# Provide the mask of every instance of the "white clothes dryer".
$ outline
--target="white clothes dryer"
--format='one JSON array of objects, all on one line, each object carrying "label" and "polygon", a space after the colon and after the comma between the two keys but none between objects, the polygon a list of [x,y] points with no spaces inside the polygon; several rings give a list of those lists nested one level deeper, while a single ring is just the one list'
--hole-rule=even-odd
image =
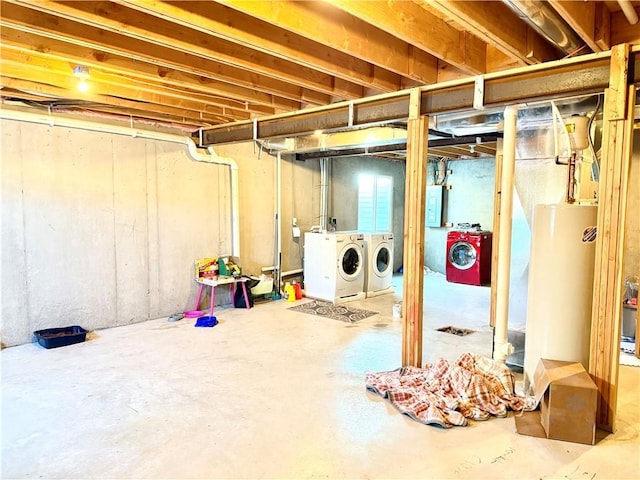
[{"label": "white clothes dryer", "polygon": [[305,296],[333,302],[335,304],[365,298],[364,287],[365,268],[364,245],[364,239],[362,234],[349,232],[321,233],[306,232],[305,236],[304,253],[304,274]]},{"label": "white clothes dryer", "polygon": [[365,254],[367,266],[365,274],[365,292],[367,297],[371,297],[394,292],[392,285],[393,267],[394,241],[393,233],[370,233],[364,234],[365,244]]}]

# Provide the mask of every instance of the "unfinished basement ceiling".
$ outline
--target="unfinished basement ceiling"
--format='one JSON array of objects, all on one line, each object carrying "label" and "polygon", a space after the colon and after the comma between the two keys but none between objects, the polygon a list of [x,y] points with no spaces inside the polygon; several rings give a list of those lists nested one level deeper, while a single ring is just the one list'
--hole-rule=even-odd
[{"label": "unfinished basement ceiling", "polygon": [[[405,161],[407,153],[407,144],[406,125],[397,125],[393,126],[383,126],[351,130],[343,132],[327,133],[293,137],[274,141],[269,140],[257,142],[271,154],[279,153],[294,155],[296,159],[302,161],[319,158],[354,157],[370,157],[390,160]],[[444,158],[475,158],[487,156],[494,157],[497,151],[497,140],[502,137],[502,132],[494,132],[487,134],[463,136],[455,136],[449,133],[429,128],[428,141],[428,157],[433,160]]]},{"label": "unfinished basement ceiling", "polygon": [[[148,0],[83,1],[3,0],[0,19],[2,41],[0,91],[4,106],[18,102],[60,113],[88,115],[167,126],[187,131],[343,101],[604,50],[617,43],[640,43],[640,28],[630,23],[620,5],[627,4],[640,13],[640,2],[544,1],[550,24],[536,25],[526,7],[541,2],[513,1],[324,1],[197,1],[163,2]],[[76,88],[80,78],[73,74],[77,66],[87,67],[89,90],[83,94]],[[553,37],[556,30],[575,40],[569,44]]]}]

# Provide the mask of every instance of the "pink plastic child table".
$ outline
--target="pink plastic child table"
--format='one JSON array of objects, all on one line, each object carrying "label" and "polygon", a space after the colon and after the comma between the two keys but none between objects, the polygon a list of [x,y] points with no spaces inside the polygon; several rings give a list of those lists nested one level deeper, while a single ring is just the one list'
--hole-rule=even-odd
[{"label": "pink plastic child table", "polygon": [[249,279],[245,277],[219,276],[216,278],[201,278],[196,281],[200,284],[200,286],[194,310],[198,310],[202,295],[205,286],[211,286],[210,316],[214,317],[215,292],[215,288],[220,285],[224,285],[231,284],[231,291],[232,299],[234,296],[236,283],[241,283],[242,285],[246,308],[249,310],[250,306],[245,282]]}]

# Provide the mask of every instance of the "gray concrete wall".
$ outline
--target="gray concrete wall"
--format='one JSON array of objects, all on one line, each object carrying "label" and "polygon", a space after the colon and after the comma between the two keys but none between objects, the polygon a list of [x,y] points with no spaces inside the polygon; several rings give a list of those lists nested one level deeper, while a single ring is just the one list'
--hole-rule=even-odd
[{"label": "gray concrete wall", "polygon": [[[485,230],[493,230],[493,194],[495,179],[495,158],[483,158],[472,160],[449,160],[448,167],[452,172],[447,179],[447,184],[452,186],[451,190],[445,190],[443,202],[444,206],[443,223],[448,222],[454,225],[461,222],[480,223]],[[514,247],[512,255],[528,258],[530,241],[530,225],[533,208],[537,203],[557,203],[564,198],[566,181],[566,166],[556,166],[553,160],[518,160],[515,167],[514,229],[512,243]],[[436,272],[445,273],[446,237],[448,228],[426,227],[425,265]],[[430,175],[434,164],[429,164]]]},{"label": "gray concrete wall", "polygon": [[[241,264],[244,272],[259,275],[263,267],[275,265],[276,236],[277,174],[276,170],[277,158],[259,150],[255,145],[248,143],[235,145],[218,146],[215,150],[221,156],[233,157],[238,164],[240,175],[240,198]],[[302,245],[304,232],[310,230],[311,226],[319,224],[320,173],[319,160],[297,161],[287,156],[281,156],[281,240],[282,268],[285,272],[302,268]],[[302,232],[300,238],[293,238],[292,220],[295,217]]]},{"label": "gray concrete wall", "polygon": [[193,307],[196,290],[193,268],[194,258],[230,251],[229,196],[228,167],[192,162],[184,145],[159,142],[100,133],[2,120],[2,342],[4,346],[30,342],[33,330],[79,324],[88,329],[111,327],[164,316]]},{"label": "gray concrete wall", "polygon": [[394,251],[393,267],[395,272],[403,263],[403,256],[405,184],[405,163],[367,157],[359,158],[337,158],[330,161],[331,165],[329,211],[329,216],[337,218],[337,230],[356,230],[358,223],[357,215],[358,207],[358,177],[361,174],[385,175],[393,177],[393,217]]},{"label": "gray concrete wall", "polygon": [[[452,188],[444,191],[442,225],[448,222],[454,225],[465,222],[481,224],[484,230],[492,230],[493,208],[493,199],[495,160],[491,157],[471,160],[449,160],[447,168],[451,171],[445,183]],[[448,227],[425,227],[425,265],[435,272],[445,273],[446,259],[446,239]],[[431,185],[434,163],[429,162],[428,181]]]},{"label": "gray concrete wall", "polygon": [[[249,143],[236,145],[220,146],[215,149],[219,155],[232,157],[237,161],[240,173],[241,251],[241,262],[244,271],[258,275],[262,267],[274,265],[276,194],[276,159]],[[283,154],[281,162],[281,220],[282,258],[283,272],[302,268],[303,242],[304,233],[320,223],[320,161],[316,159],[301,162]],[[337,218],[339,230],[352,230],[357,228],[357,205],[358,185],[357,177],[361,172],[392,176],[394,183],[394,209],[393,222],[396,239],[394,258],[395,269],[402,265],[404,216],[404,162],[392,162],[385,160],[366,158],[347,158],[329,160],[329,195],[328,215]],[[292,220],[295,216],[302,233],[300,239],[292,236]]]},{"label": "gray concrete wall", "polygon": [[[534,204],[542,203],[556,203],[564,199],[566,172],[566,167],[555,165],[554,160],[524,160],[516,159],[514,184],[515,186],[513,207],[509,320],[510,325],[523,325],[526,320],[526,313],[528,282],[528,266],[530,254],[531,237],[530,222]],[[445,190],[443,223],[448,221],[454,225],[461,222],[480,223],[485,230],[493,230],[493,195],[495,179],[495,159],[490,158],[471,160],[452,160],[448,162],[448,167],[452,172],[447,179],[447,184],[452,186],[451,190]],[[436,272],[445,273],[446,263],[446,239],[448,228],[426,227],[425,265]]]},{"label": "gray concrete wall", "polygon": [[533,211],[536,204],[555,204],[564,202],[566,197],[567,181],[568,173],[566,165],[556,165],[554,159],[532,159],[530,160],[516,160],[515,175],[515,185],[519,195],[528,224],[531,225]]},{"label": "gray concrete wall", "polygon": [[[95,329],[142,321],[193,308],[197,287],[193,279],[193,259],[231,253],[230,175],[228,167],[192,162],[183,145],[106,134],[8,121],[1,121],[2,182],[2,343],[9,346],[30,341],[33,330],[76,324]],[[274,264],[276,193],[276,159],[250,144],[217,147],[217,154],[234,158],[239,165],[241,265],[245,273],[259,274],[262,267]],[[364,172],[394,176],[394,232],[396,237],[394,269],[402,265],[405,163],[364,158],[331,160],[329,215],[337,218],[341,231],[357,227],[357,174]],[[320,176],[318,159],[301,162],[282,157],[282,259],[284,271],[302,268],[302,241],[291,236],[291,220],[295,216],[302,232],[319,223]],[[490,230],[492,225],[494,159],[452,161],[445,222],[478,222]],[[516,197],[520,202],[520,234],[514,233],[514,247],[528,253],[527,229],[534,204],[560,202],[564,194],[566,171],[549,160],[519,160],[516,164]],[[636,132],[630,182],[625,267],[625,276],[640,273],[639,231],[640,167],[640,138]],[[425,265],[444,273],[446,229],[426,228]],[[218,303],[227,303],[230,299],[222,293]]]},{"label": "gray concrete wall", "polygon": [[[276,194],[276,157],[260,151],[253,144],[242,144],[215,147],[219,155],[232,157],[237,161],[241,175],[240,189],[241,199],[241,255],[243,269],[258,274],[263,266],[274,265]],[[283,154],[281,164],[281,185],[282,262],[284,271],[302,268],[303,236],[312,226],[320,224],[320,161],[316,159],[301,162]],[[394,264],[396,268],[402,265],[404,216],[404,163],[370,158],[346,158],[329,160],[329,195],[328,216],[337,218],[338,230],[353,230],[357,228],[358,174],[367,173],[393,176],[394,186],[394,202],[393,227],[396,238]],[[302,238],[292,238],[292,219],[295,217],[302,232]]]}]

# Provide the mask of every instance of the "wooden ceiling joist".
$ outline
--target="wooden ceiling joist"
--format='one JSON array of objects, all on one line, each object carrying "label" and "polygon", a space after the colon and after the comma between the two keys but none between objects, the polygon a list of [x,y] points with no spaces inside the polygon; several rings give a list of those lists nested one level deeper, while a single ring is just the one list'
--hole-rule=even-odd
[{"label": "wooden ceiling joist", "polygon": [[268,106],[245,100],[239,99],[234,101],[227,96],[222,97],[219,90],[209,88],[207,81],[196,75],[162,68],[149,64],[79,46],[74,46],[55,40],[47,40],[49,46],[54,48],[48,49],[43,53],[39,47],[42,38],[26,33],[16,31],[10,28],[3,28],[0,32],[0,36],[4,51],[25,57],[36,56],[66,63],[70,74],[74,65],[82,65],[102,72],[120,76],[123,81],[127,78],[135,78],[141,81],[160,83],[164,84],[173,89],[177,86],[183,87],[192,91],[215,96],[211,100],[212,104],[262,115],[275,114],[278,110],[272,106]]},{"label": "wooden ceiling joist", "polygon": [[487,155],[490,155],[495,156],[496,154],[497,147],[495,142],[492,143],[488,144],[479,144],[474,146],[474,148],[475,152]]},{"label": "wooden ceiling joist", "polygon": [[[90,90],[96,94],[111,97],[133,99],[138,102],[172,106],[176,108],[185,109],[205,113],[214,111],[228,118],[240,116],[250,117],[250,113],[216,106],[204,100],[199,100],[192,98],[175,96],[167,97],[150,87],[140,88],[123,86],[117,78],[102,77],[99,82],[98,79],[90,79]],[[46,63],[31,62],[28,66],[19,61],[9,60],[3,57],[2,75],[7,77],[20,79],[20,75],[27,75],[32,78],[40,78],[39,83],[53,86],[70,91],[75,90],[77,81],[74,77],[48,67]]]},{"label": "wooden ceiling joist", "polygon": [[450,18],[455,18],[463,21],[471,33],[488,43],[494,46],[508,56],[518,60],[523,65],[544,62],[560,58],[559,52],[530,27],[524,23],[505,5],[500,2],[481,2],[465,0],[456,1],[440,0],[429,0],[429,5],[437,9]]},{"label": "wooden ceiling joist", "polygon": [[[245,87],[205,77],[197,77],[192,73],[183,73],[189,69],[185,66],[181,70],[184,75],[191,75],[194,84],[208,85],[210,88],[213,84],[216,89],[216,95],[238,99],[238,103],[247,102],[260,104],[288,110],[302,107],[300,101],[285,99],[269,93],[260,92],[253,88]],[[135,54],[131,55],[131,50],[127,50],[130,43],[126,37],[121,37],[119,40],[122,47],[116,52],[111,49],[102,49],[105,45],[94,41],[84,42],[80,37],[81,32],[92,38],[99,38],[104,36],[100,31],[91,27],[80,25],[80,29],[76,30],[74,34],[79,44],[85,48],[93,48],[98,49],[102,52],[110,50],[114,53],[123,53],[131,58],[148,63],[155,57],[144,58]],[[23,28],[20,22],[16,21],[11,17],[4,17],[6,8],[3,5],[2,27],[6,27],[19,30]],[[60,37],[60,29],[40,30],[35,31],[31,28],[31,33],[50,35],[55,39]],[[157,80],[162,80],[162,70],[155,66]],[[37,47],[40,51],[49,43],[44,42]],[[174,68],[176,64],[164,64],[169,68]],[[144,62],[138,69],[144,69]],[[73,25],[67,25],[68,28],[73,28]],[[116,39],[111,37],[114,44]],[[147,66],[147,74],[150,69]],[[156,51],[155,54],[162,53]],[[43,49],[50,50],[50,48]]]},{"label": "wooden ceiling joist", "polygon": [[446,22],[425,10],[415,3],[406,1],[391,1],[387,2],[367,1],[333,0],[331,4],[349,13],[353,16],[362,19],[397,38],[410,41],[416,47],[447,62],[468,74],[480,74],[486,72],[486,44],[476,37],[451,27]]},{"label": "wooden ceiling joist", "polygon": [[[188,35],[182,34],[169,22],[146,16],[148,22],[143,22],[130,10],[118,5],[105,2],[77,2],[61,3],[48,1],[30,2],[26,6],[11,4],[9,0],[2,8],[2,25],[69,43],[72,46],[82,46],[167,68],[251,86],[262,91],[278,94],[310,104],[327,104],[334,96],[342,99],[357,98],[363,95],[362,87],[348,82],[336,83],[332,76],[204,34],[194,29]],[[284,93],[282,85],[278,90],[270,90],[270,85],[289,82],[289,91]],[[128,11],[131,25],[122,26]],[[100,17],[97,12],[110,12],[109,17]]]},{"label": "wooden ceiling joist", "polygon": [[[108,97],[115,86],[110,77],[118,77],[124,90],[135,96],[126,99],[137,103],[139,88],[148,96],[141,104],[162,106],[156,101],[167,101],[169,106],[183,111],[185,97],[223,107],[228,114],[219,124],[277,115],[441,83],[467,79],[472,75],[492,76],[495,72],[556,59],[564,55],[502,2],[489,1],[401,0],[323,1],[263,0],[161,1],[153,0],[3,0],[0,12],[0,32],[2,48],[16,54],[89,67]],[[626,21],[616,2],[588,2],[582,5],[565,0],[552,0],[554,6],[593,49],[607,49],[612,44],[640,42],[640,31]],[[402,96],[357,106],[354,125],[405,118],[408,99]],[[458,91],[447,86],[449,93],[444,97],[436,93],[424,96],[420,107],[431,112],[466,109],[473,92],[464,86]],[[488,98],[501,98],[496,103],[512,101],[522,90],[519,84],[497,82],[500,92],[487,92]],[[349,107],[313,121],[320,128],[343,128]],[[22,73],[14,69],[12,79],[41,83],[40,70],[26,67]],[[260,120],[261,135],[275,135],[281,131],[282,121]],[[575,81],[570,74],[553,77],[572,93]],[[541,76],[539,88],[531,83],[539,99],[551,85]],[[285,132],[301,130],[301,123],[284,128]],[[66,97],[78,95],[71,88]],[[158,115],[157,109],[148,111],[150,116]],[[383,115],[376,111],[377,107],[387,110]],[[577,55],[588,52],[585,46]]]},{"label": "wooden ceiling joist", "polygon": [[[69,89],[1,76],[0,81],[0,96],[6,99],[22,98],[33,102],[37,101],[44,105],[64,102],[68,105],[86,106],[87,102],[92,102],[105,108],[114,107],[115,111],[127,115],[131,115],[155,119],[161,119],[154,114],[160,114],[163,120],[169,119],[173,121],[199,125],[203,122],[211,124],[216,124],[222,121],[229,121],[230,115],[223,108],[208,106],[207,112],[201,112],[145,102],[137,102],[111,96],[89,93],[84,94],[84,101],[80,102],[75,97],[69,96]],[[151,112],[148,116],[143,113]]]},{"label": "wooden ceiling joist", "polygon": [[[502,134],[498,132],[491,134],[484,134],[480,136],[466,137],[453,137],[428,140],[429,152],[430,156],[451,158],[462,156],[473,156],[473,149],[484,153],[495,154],[496,144],[497,139],[501,138]],[[341,149],[332,149],[301,153],[296,153],[296,159],[301,161],[320,158],[346,157],[376,155],[387,154],[406,155],[407,145],[407,141],[389,144]]]},{"label": "wooden ceiling joist", "polygon": [[[610,20],[611,24],[611,40],[610,44],[611,46],[623,43],[628,43],[637,45],[640,44],[640,24],[630,24],[622,11],[611,12]],[[640,9],[636,7],[636,12],[640,17]]]},{"label": "wooden ceiling joist", "polygon": [[[595,52],[604,50],[596,40],[596,29],[602,31],[603,25],[596,26],[596,2],[570,2],[554,0],[548,0],[549,4],[558,12],[565,22],[567,22],[585,43]],[[604,22],[603,16],[599,16],[599,21]]]},{"label": "wooden ceiling joist", "polygon": [[158,2],[151,0],[116,0],[117,2],[130,8],[163,19],[168,19],[183,26],[195,29],[206,34],[239,44],[298,64],[304,67],[311,67],[331,75],[383,92],[396,91],[401,83],[399,75],[390,71],[332,49],[324,48],[320,45],[303,37],[285,32],[274,25],[262,21],[239,13],[228,7],[212,2],[184,1],[173,3]]},{"label": "wooden ceiling joist", "polygon": [[[409,70],[408,59],[412,56],[411,46],[400,37],[386,32],[380,23],[363,21],[356,16],[352,16],[333,7],[344,7],[338,2],[331,3],[312,1],[299,2],[290,0],[268,1],[226,0],[219,2],[245,14],[276,25],[289,31],[325,46],[394,72],[401,76],[410,77],[427,84],[435,83],[437,79],[437,57],[424,55],[419,63]],[[385,3],[375,2],[376,6],[386,11]],[[350,2],[359,8],[368,2]]]}]

